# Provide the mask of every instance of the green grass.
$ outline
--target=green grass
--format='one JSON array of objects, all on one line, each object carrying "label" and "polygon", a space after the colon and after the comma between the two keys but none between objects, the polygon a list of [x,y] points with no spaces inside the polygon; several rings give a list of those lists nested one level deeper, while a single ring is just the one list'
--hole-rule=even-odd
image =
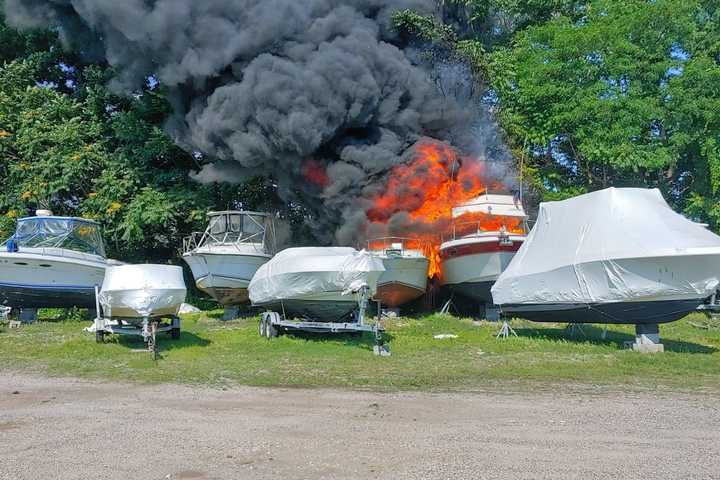
[{"label": "green grass", "polygon": [[[553,388],[559,385],[595,385],[625,388],[661,388],[675,390],[717,390],[720,383],[720,329],[717,324],[703,329],[692,324],[708,323],[701,315],[693,315],[684,320],[661,326],[661,336],[667,352],[660,354],[639,354],[622,348],[623,341],[634,339],[634,327],[610,326],[606,340],[601,339],[602,329],[584,325],[585,336],[571,336],[562,325],[533,323],[517,320],[512,323],[519,336],[496,341],[497,324],[458,319],[450,316],[432,315],[416,319],[402,318],[388,322],[388,336],[392,357],[374,357],[370,335],[360,338],[343,335],[285,335],[270,341],[257,336],[257,317],[227,322],[219,321],[220,311],[184,316],[182,339],[173,341],[163,335],[160,341],[161,359],[155,363],[147,352],[133,352],[143,346],[140,338],[114,336],[104,344],[95,344],[94,335],[82,331],[90,322],[75,318],[58,321],[42,321],[16,329],[0,326],[0,360],[4,368],[55,375],[148,382],[172,382],[193,384],[334,387],[363,388],[385,390],[468,390],[506,388]],[[434,339],[433,334],[450,333],[459,336],[454,339]]]}]

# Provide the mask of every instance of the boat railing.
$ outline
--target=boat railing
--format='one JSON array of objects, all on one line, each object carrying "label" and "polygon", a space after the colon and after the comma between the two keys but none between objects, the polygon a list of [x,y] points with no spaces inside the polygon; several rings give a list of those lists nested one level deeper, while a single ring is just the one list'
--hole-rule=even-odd
[{"label": "boat railing", "polygon": [[498,235],[502,238],[511,235],[525,235],[528,230],[526,220],[519,225],[509,228],[504,224],[497,226],[497,224],[489,227],[486,220],[473,220],[475,221],[453,222],[450,232],[446,232],[442,234],[442,242],[450,241],[462,238],[494,234]]},{"label": "boat railing", "polygon": [[201,247],[207,248],[211,253],[214,248],[233,246],[240,253],[247,253],[247,246],[250,245],[259,253],[266,254],[273,254],[273,249],[268,237],[268,233],[267,229],[250,234],[243,232],[235,232],[227,231],[220,234],[212,234],[209,228],[202,232],[194,232],[187,236],[183,240],[183,254],[191,252]]}]

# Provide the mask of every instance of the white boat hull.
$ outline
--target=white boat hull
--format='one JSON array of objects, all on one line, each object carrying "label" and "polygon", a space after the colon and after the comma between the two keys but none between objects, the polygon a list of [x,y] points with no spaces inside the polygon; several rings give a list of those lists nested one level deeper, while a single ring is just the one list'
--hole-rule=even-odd
[{"label": "white boat hull", "polygon": [[442,245],[440,250],[441,262],[440,284],[470,299],[483,303],[493,303],[490,289],[500,275],[507,267],[524,241],[524,236],[513,235],[509,244],[501,244],[497,236],[488,236],[476,238],[467,238],[449,242]]},{"label": "white boat hull", "polygon": [[407,303],[424,295],[427,287],[427,277],[429,262],[426,257],[395,257],[381,256],[385,270],[379,278],[375,299],[388,306],[393,308]]},{"label": "white boat hull", "polygon": [[[79,254],[68,251],[65,256],[41,254],[42,249],[29,249],[17,252],[0,252],[0,304],[18,308],[69,308],[73,307],[88,308],[95,308],[95,286],[102,286],[107,261],[103,257]],[[63,254],[63,250],[55,249],[57,253]]]},{"label": "white boat hull", "polygon": [[221,254],[193,252],[182,256],[191,269],[197,288],[211,296],[223,305],[234,305],[248,302],[248,294],[247,289],[251,279],[260,266],[270,259],[270,255],[240,254]]}]

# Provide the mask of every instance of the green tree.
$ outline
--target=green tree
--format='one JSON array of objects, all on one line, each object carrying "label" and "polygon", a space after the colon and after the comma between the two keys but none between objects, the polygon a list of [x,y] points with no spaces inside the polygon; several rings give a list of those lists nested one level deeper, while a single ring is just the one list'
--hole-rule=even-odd
[{"label": "green tree", "polygon": [[116,96],[105,87],[113,72],[105,65],[84,64],[75,57],[62,51],[51,32],[21,33],[8,28],[0,21],[0,37],[9,47],[3,50],[3,63],[0,67],[0,177],[4,186],[0,193],[0,236],[5,238],[13,232],[16,218],[32,214],[36,208],[50,208],[57,214],[83,216],[101,222],[110,254],[127,261],[151,260],[162,261],[176,256],[182,237],[193,230],[204,228],[206,210],[242,207],[287,211],[297,224],[301,219],[280,201],[271,180],[257,178],[243,185],[217,184],[203,185],[192,180],[188,175],[199,167],[192,155],[176,146],[161,128],[171,110],[161,88],[149,86],[132,96]]},{"label": "green tree", "polygon": [[490,64],[493,85],[500,99],[500,116],[502,124],[515,143],[526,145],[536,176],[536,185],[550,198],[613,185],[657,186],[674,196],[673,180],[677,178],[679,163],[678,146],[674,140],[672,87],[686,62],[685,43],[693,34],[698,3],[674,0],[647,2],[639,0],[611,1],[599,0],[588,5],[581,17],[557,16],[542,24],[530,27],[516,35],[511,46],[494,51]]}]

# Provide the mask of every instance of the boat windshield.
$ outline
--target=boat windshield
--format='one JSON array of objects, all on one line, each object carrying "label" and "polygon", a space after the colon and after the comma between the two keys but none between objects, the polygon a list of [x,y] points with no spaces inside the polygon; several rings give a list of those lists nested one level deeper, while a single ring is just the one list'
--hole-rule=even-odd
[{"label": "boat windshield", "polygon": [[209,236],[206,243],[235,243],[241,241],[251,243],[262,243],[265,230],[265,217],[262,215],[257,215],[242,213],[223,213],[211,217],[210,224],[208,228]]},{"label": "boat windshield", "polygon": [[526,234],[527,229],[525,220],[521,217],[513,217],[498,215],[472,214],[467,214],[460,217],[453,223],[452,230],[452,238],[460,238],[474,236],[490,233],[495,233],[518,234],[522,235]]},{"label": "boat windshield", "polygon": [[105,257],[105,252],[99,225],[93,222],[77,218],[61,217],[30,217],[18,220],[16,232],[12,238],[17,246],[31,248],[59,248],[97,255]]},{"label": "boat windshield", "polygon": [[206,248],[212,250],[214,246],[224,249],[234,247],[240,252],[246,252],[250,249],[262,254],[274,253],[274,229],[272,217],[262,212],[240,211],[209,212],[209,224],[204,232],[194,232],[183,240],[183,253],[190,253],[199,248]]}]

